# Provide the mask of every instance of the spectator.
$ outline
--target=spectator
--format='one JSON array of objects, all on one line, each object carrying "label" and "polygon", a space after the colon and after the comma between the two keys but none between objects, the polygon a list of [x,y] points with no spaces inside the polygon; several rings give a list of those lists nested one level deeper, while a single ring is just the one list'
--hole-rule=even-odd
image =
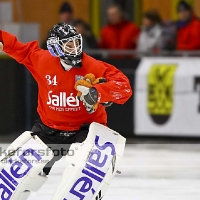
[{"label": "spectator", "polygon": [[161,18],[159,14],[156,10],[148,10],[143,16],[143,25],[141,33],[140,33],[137,45],[137,51],[144,53],[149,53],[153,52],[158,49],[161,41],[162,31],[161,22]]},{"label": "spectator", "polygon": [[72,24],[73,16],[73,9],[70,3],[66,2],[63,2],[63,3],[60,8],[59,11],[59,18],[60,20],[58,21],[63,22],[68,24]]},{"label": "spectator", "polygon": [[[71,5],[71,4],[66,1],[65,2],[64,1],[60,7],[59,12],[59,22],[62,22],[72,25],[73,21],[73,9]],[[41,48],[47,50],[47,47],[46,42],[48,38],[48,34],[45,40],[42,44]]]},{"label": "spectator", "polygon": [[125,19],[123,12],[120,6],[114,4],[109,7],[107,11],[108,19],[108,25],[106,26],[101,30],[100,47],[106,49],[133,49],[136,47],[136,43],[138,36],[139,32],[139,28],[133,23],[130,22]]},{"label": "spectator", "polygon": [[83,47],[84,51],[86,49],[97,49],[98,47],[97,41],[96,40],[91,30],[91,29],[87,23],[80,19],[76,19],[78,20],[75,20],[73,25],[74,25],[78,33],[82,35],[83,39]]},{"label": "spectator", "polygon": [[180,1],[178,5],[178,15],[179,19],[177,23],[177,49],[180,50],[199,50],[200,48],[200,22],[197,18],[193,13],[193,11],[190,5],[184,1]]},{"label": "spectator", "polygon": [[162,24],[162,38],[160,44],[160,49],[163,50],[171,51],[176,50],[176,44],[177,32],[176,23],[170,20],[166,21]]}]

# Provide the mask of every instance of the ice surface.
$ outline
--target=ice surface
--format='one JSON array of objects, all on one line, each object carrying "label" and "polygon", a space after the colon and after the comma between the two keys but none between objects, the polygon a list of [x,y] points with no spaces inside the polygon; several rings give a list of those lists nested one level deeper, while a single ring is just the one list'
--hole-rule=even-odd
[{"label": "ice surface", "polygon": [[[117,175],[113,181],[106,195],[103,199],[106,200],[200,200],[200,154],[198,150],[200,148],[195,148],[195,145],[189,145],[193,148],[187,148],[187,145],[144,145],[127,145],[123,161],[120,169],[123,173],[121,175]],[[37,193],[33,193],[29,199],[30,200],[50,200],[61,177],[61,175],[64,169],[64,158],[55,165],[47,182]]]}]

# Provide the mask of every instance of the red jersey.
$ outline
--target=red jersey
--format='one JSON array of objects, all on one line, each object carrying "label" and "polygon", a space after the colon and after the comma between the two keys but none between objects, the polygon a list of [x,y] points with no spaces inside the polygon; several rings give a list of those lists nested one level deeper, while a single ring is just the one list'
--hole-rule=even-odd
[{"label": "red jersey", "polygon": [[109,24],[102,29],[101,32],[101,36],[100,47],[106,49],[134,49],[136,46],[136,41],[137,41],[140,30],[139,29],[135,24],[127,21],[124,21],[116,25],[113,25]]},{"label": "red jersey", "polygon": [[200,23],[199,19],[198,19],[194,16],[190,22],[186,25],[180,28],[178,28],[177,35],[177,50],[199,50],[200,48]]},{"label": "red jersey", "polygon": [[128,100],[132,94],[132,91],[128,79],[123,73],[113,66],[104,62],[95,59],[83,53],[82,68],[73,68],[69,71],[65,71],[60,63],[60,58],[51,56],[48,50],[40,49],[37,41],[35,41],[24,44],[18,41],[16,37],[11,34],[4,31],[0,31],[0,41],[2,41],[4,45],[4,52],[13,58],[18,62],[26,66],[37,82],[39,91],[38,94],[38,106],[37,110],[42,121],[46,126],[60,130],[67,130],[71,131],[79,129],[81,125],[96,122],[103,124],[107,124],[107,115],[104,107],[100,104],[96,112],[92,114],[87,113],[86,109],[76,96],[77,92],[74,87],[76,81],[89,73],[94,74],[96,78],[101,77],[106,78],[107,82],[103,84],[99,84],[94,86],[97,90],[99,95],[99,102],[102,103],[111,101],[115,103],[122,104]]}]

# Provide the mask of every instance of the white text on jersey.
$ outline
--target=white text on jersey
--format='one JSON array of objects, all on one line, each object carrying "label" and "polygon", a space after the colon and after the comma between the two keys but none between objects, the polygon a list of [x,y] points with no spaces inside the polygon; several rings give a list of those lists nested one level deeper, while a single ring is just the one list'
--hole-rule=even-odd
[{"label": "white text on jersey", "polygon": [[60,92],[60,94],[58,95],[52,95],[52,91],[49,91],[48,96],[48,100],[47,105],[52,105],[56,107],[68,107],[66,106],[73,107],[79,107],[80,103],[79,104],[79,100],[78,98],[73,96],[73,93],[70,93],[70,97],[69,95],[68,97],[66,92]]},{"label": "white text on jersey", "polygon": [[48,85],[52,85],[56,86],[58,84],[56,74],[53,78],[53,80],[50,75],[46,75],[46,77]]}]

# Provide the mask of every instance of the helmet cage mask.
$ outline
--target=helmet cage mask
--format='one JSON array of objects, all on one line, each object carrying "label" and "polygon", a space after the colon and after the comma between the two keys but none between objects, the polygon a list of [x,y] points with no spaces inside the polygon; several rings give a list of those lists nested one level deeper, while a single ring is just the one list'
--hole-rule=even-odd
[{"label": "helmet cage mask", "polygon": [[[62,59],[65,57],[78,57],[82,54],[82,50],[83,46],[82,38],[81,34],[79,34],[65,39],[61,39],[61,40],[57,37],[52,37],[47,40],[47,47],[52,56],[57,57],[61,57]],[[71,43],[73,47],[68,46],[70,42]]]}]

